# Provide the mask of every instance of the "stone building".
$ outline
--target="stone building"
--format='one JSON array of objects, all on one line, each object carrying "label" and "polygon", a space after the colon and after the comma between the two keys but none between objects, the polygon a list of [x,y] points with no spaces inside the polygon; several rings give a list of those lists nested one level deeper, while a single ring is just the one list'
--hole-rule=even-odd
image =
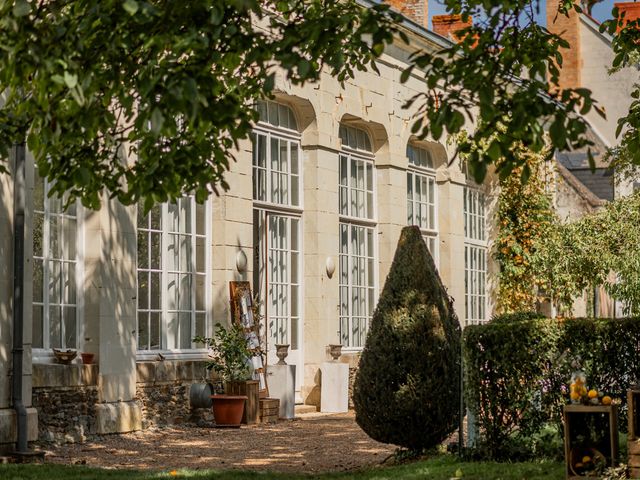
[{"label": "stone building", "polygon": [[[426,29],[427,1],[392,2],[409,16],[401,26],[411,41],[409,46],[399,41],[390,46],[377,63],[380,73],[360,72],[343,86],[328,74],[315,84],[294,87],[280,74],[276,98],[256,105],[261,117],[250,139],[242,143],[226,177],[230,190],[200,206],[189,196],[173,204],[157,205],[147,216],[136,206],[124,206],[105,197],[100,211],[88,211],[77,204],[64,211],[59,200],[47,196],[49,185],[39,176],[27,154],[27,186],[24,309],[25,366],[22,373],[28,410],[30,440],[82,441],[88,435],[133,431],[153,423],[186,421],[190,415],[188,387],[204,378],[207,352],[191,341],[195,335],[211,333],[216,322],[229,322],[229,281],[249,280],[262,299],[267,333],[268,363],[274,363],[273,347],[277,342],[290,344],[288,363],[296,365],[296,396],[299,403],[319,404],[319,365],[328,359],[327,345],[343,343],[343,361],[355,367],[378,294],[388,273],[402,226],[418,224],[463,324],[487,321],[493,312],[490,241],[494,228],[489,221],[496,197],[495,179],[489,177],[484,186],[469,181],[445,144],[415,139],[410,133],[413,111],[401,108],[405,101],[425,88],[417,76],[401,84],[400,76],[414,50],[438,50],[450,40]],[[0,444],[10,448],[16,437],[15,413],[11,405],[13,176],[0,175],[0,362]],[[71,348],[97,355],[93,365],[54,363],[53,348]]]},{"label": "stone building", "polygon": [[[337,80],[325,74],[318,83],[297,88],[279,76],[276,99],[258,103],[260,118],[250,141],[243,142],[227,175],[230,191],[199,206],[190,196],[174,204],[157,205],[146,217],[136,206],[127,207],[105,197],[100,211],[88,211],[78,204],[63,212],[60,201],[46,196],[49,187],[27,158],[27,191],[24,319],[27,359],[24,370],[25,398],[30,400],[29,439],[81,441],[86,435],[130,431],[156,421],[184,421],[189,415],[188,387],[203,379],[207,352],[191,342],[194,335],[211,333],[214,323],[229,321],[229,281],[248,280],[264,302],[269,364],[273,362],[273,344],[290,343],[289,364],[296,364],[296,394],[298,402],[319,403],[318,368],[328,357],[327,344],[343,343],[343,360],[355,366],[376,301],[390,267],[401,228],[409,224],[419,225],[464,323],[482,322],[491,317],[489,242],[486,221],[491,203],[491,188],[468,181],[443,144],[415,139],[411,134],[412,112],[402,109],[403,103],[424,88],[417,76],[402,84],[399,79],[410,54],[417,49],[437,50],[448,41],[425,28],[426,2],[419,2],[425,10],[415,23],[408,17],[402,27],[411,39],[410,47],[398,41],[377,61],[380,74],[361,72],[342,88]],[[12,265],[3,260],[0,272],[0,445],[15,441],[15,412],[10,408]],[[11,259],[13,177],[2,175],[0,197],[0,253],[4,259]],[[76,349],[97,354],[95,365],[55,364],[51,353],[54,347]]]}]

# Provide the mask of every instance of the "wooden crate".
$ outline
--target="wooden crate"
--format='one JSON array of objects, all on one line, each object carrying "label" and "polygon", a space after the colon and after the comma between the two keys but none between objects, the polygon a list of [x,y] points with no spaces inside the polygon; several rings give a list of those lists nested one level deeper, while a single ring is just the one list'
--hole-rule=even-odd
[{"label": "wooden crate", "polygon": [[249,381],[235,382],[227,382],[225,385],[225,393],[232,395],[243,395],[248,397],[245,403],[245,409],[243,414],[242,423],[245,424],[256,424],[259,420],[259,382],[256,380],[247,380]]},{"label": "wooden crate", "polygon": [[277,422],[279,417],[279,408],[280,400],[276,398],[261,398],[260,401],[260,419],[261,423],[268,423]]},{"label": "wooden crate", "polygon": [[640,387],[633,387],[627,391],[628,419],[628,461],[630,478],[640,478]]},{"label": "wooden crate", "polygon": [[585,447],[593,448],[599,451],[605,458],[608,466],[616,466],[618,462],[618,444],[617,405],[597,405],[592,406],[582,405],[565,405],[563,409],[564,427],[565,470],[567,479],[579,479],[585,476],[576,475],[570,464],[572,450],[578,449],[577,437],[584,434],[588,428],[587,421],[602,422],[604,437],[592,445],[585,445]]}]

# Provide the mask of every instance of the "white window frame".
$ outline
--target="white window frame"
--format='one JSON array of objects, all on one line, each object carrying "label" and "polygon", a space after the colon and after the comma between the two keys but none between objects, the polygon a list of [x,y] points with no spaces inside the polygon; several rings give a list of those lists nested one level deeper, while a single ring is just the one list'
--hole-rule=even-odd
[{"label": "white window frame", "polygon": [[[41,178],[43,185],[43,193],[44,211],[36,211],[36,205],[33,206],[33,222],[32,235],[35,231],[35,214],[43,215],[42,238],[42,257],[37,257],[33,251],[32,272],[35,267],[35,261],[42,261],[43,272],[42,281],[42,302],[32,301],[32,316],[33,314],[33,306],[38,305],[42,306],[42,347],[33,347],[35,360],[45,360],[53,358],[50,339],[50,324],[49,309],[50,305],[49,284],[51,270],[50,266],[52,261],[65,262],[65,260],[53,259],[50,255],[50,232],[51,220],[54,215],[60,218],[74,218],[65,211],[58,213],[51,212],[51,201],[60,201],[63,206],[66,199],[59,200],[55,197],[48,197],[52,186],[45,178]],[[76,312],[76,346],[61,345],[61,349],[68,348],[80,350],[84,347],[84,326],[82,321],[84,313],[84,292],[82,287],[84,283],[84,210],[79,201],[75,203],[76,212],[75,216],[76,226],[75,243],[76,247],[75,258],[75,286],[76,304],[61,304],[62,308],[75,306]],[[64,342],[64,318],[60,318],[62,342]],[[38,181],[36,172],[34,168],[34,183]]]},{"label": "white window frame", "polygon": [[464,244],[465,250],[464,257],[465,265],[464,269],[465,275],[465,325],[481,324],[488,322],[487,313],[487,281],[488,269],[486,219],[486,196],[477,186],[465,186],[463,190]]},{"label": "white window frame", "polygon": [[[408,225],[417,225],[419,228],[437,267],[439,264],[439,257],[438,194],[438,190],[436,180],[436,173],[430,151],[425,148],[409,144],[407,148],[408,165],[407,172],[407,221]],[[416,180],[424,181],[427,187],[427,202],[421,202],[416,197]],[[432,227],[423,225],[417,213],[416,213],[420,207],[426,209],[428,213],[430,208],[434,210],[432,216],[428,214],[427,219],[427,225],[431,219]],[[411,161],[410,149],[424,153],[426,160],[423,165]],[[433,203],[429,202],[429,191],[433,192]]]},{"label": "white window frame", "polygon": [[[297,322],[297,348],[292,340],[293,328],[288,328],[287,335],[291,351],[292,362],[301,364],[304,357],[304,272],[303,257],[304,251],[303,228],[304,190],[304,160],[300,134],[297,128],[298,124],[294,110],[286,104],[268,101],[258,103],[260,118],[252,133],[254,140],[252,148],[252,186],[254,221],[254,229],[259,229],[258,221],[264,221],[264,236],[254,236],[260,257],[255,257],[259,264],[255,273],[254,289],[256,294],[260,294],[262,298],[262,313],[265,317],[262,328],[268,329],[266,333],[268,357],[275,356],[275,348],[270,341],[278,334],[269,330],[269,323],[272,319],[269,309],[271,288],[269,259],[272,249],[269,240],[269,220],[273,217],[283,217],[287,219],[287,239],[289,248],[285,250],[290,261],[293,254],[297,254],[297,264],[298,284],[292,283],[293,264],[289,263],[290,267],[286,273],[288,277],[286,282],[279,282],[280,287],[285,286],[289,298],[286,315],[279,315],[276,323],[287,322],[289,327],[293,327],[293,322]],[[275,201],[272,190],[271,143],[273,139],[288,142],[287,152],[288,158],[287,202]],[[265,169],[261,169],[255,160],[258,135],[266,136]],[[265,186],[265,200],[257,197],[257,173],[260,169],[266,177]],[[296,252],[292,248],[292,220],[297,221],[298,246]],[[293,174],[291,153],[293,144],[297,146],[297,174]],[[297,176],[298,189],[297,194],[297,203],[292,201],[292,179]],[[298,309],[297,317],[292,315],[291,306],[293,301],[292,291],[297,288],[296,298]],[[302,371],[296,374],[296,391],[302,378]],[[272,113],[278,111],[278,121],[274,121]],[[281,120],[286,111],[287,119],[286,126]],[[264,268],[263,277],[260,273],[260,267]],[[272,362],[275,358],[268,358],[268,362]]]},{"label": "white window frame", "polygon": [[[178,341],[168,327],[169,314],[168,295],[169,274],[177,271],[169,271],[169,256],[166,252],[169,244],[169,237],[175,232],[170,232],[168,227],[169,215],[169,203],[159,204],[160,212],[161,230],[150,230],[161,234],[160,252],[160,270],[152,269],[150,265],[141,270],[147,272],[151,270],[160,272],[160,291],[161,295],[160,318],[160,348],[148,350],[137,349],[137,360],[144,360],[157,358],[158,352],[168,358],[186,358],[193,357],[200,358],[207,355],[207,349],[202,346],[191,342],[191,348],[168,348],[168,346]],[[196,328],[196,315],[204,313],[205,329],[205,336],[210,335],[212,322],[211,307],[211,244],[212,240],[211,209],[211,203],[208,199],[204,204],[204,261],[205,265],[204,278],[204,310],[196,310],[196,279],[198,275],[196,268],[197,238],[203,238],[202,234],[197,234],[195,197],[189,196],[191,203],[190,233],[176,232],[180,235],[190,236],[191,246],[190,269],[186,272],[180,269],[179,274],[191,273],[190,310],[191,318],[190,329],[195,336]],[[139,304],[136,294],[136,348],[138,348],[138,316]],[[138,281],[138,258],[136,249],[136,282]],[[176,313],[181,311],[179,307],[170,311]],[[150,306],[142,311],[151,311]],[[146,233],[151,229],[144,228]],[[149,285],[149,299],[151,286]]]},{"label": "white window frame", "polygon": [[[342,144],[338,157],[338,198],[339,226],[338,239],[341,244],[342,227],[346,227],[348,237],[346,253],[339,250],[339,302],[338,306],[339,314],[337,337],[339,343],[343,343],[343,330],[347,328],[348,345],[343,345],[343,352],[358,352],[364,348],[378,294],[378,253],[377,230],[377,195],[375,157],[372,151],[372,142],[368,133],[363,129],[341,124],[340,133]],[[364,228],[365,233],[371,231],[373,252],[365,251],[365,269],[363,273],[366,283],[372,275],[372,284],[355,285],[352,278],[353,262],[357,257],[352,250],[352,228]],[[354,345],[353,332],[354,313],[352,308],[353,288],[364,288],[368,292],[364,301],[365,308],[366,332],[361,345]],[[351,172],[353,167],[352,162],[362,163],[364,168],[365,189],[353,188]],[[353,211],[352,197],[354,192],[363,192],[364,206],[364,216]],[[342,162],[344,158],[347,163],[346,185],[342,181]],[[346,314],[341,310],[345,304],[342,295],[346,288],[347,308]],[[371,185],[367,185],[367,166],[371,166]],[[345,284],[343,270],[345,261],[348,270]],[[356,139],[357,144],[346,140],[351,138]],[[343,208],[343,199],[346,201],[346,212]],[[356,319],[361,320],[364,315],[359,315]],[[364,247],[368,250],[366,239]],[[371,258],[372,267],[368,266]],[[347,192],[345,200],[343,192]]]},{"label": "white window frame", "polygon": [[[254,203],[266,207],[275,206],[279,208],[289,209],[293,212],[299,212],[303,210],[304,197],[303,192],[303,154],[301,146],[299,134],[293,134],[289,131],[268,126],[261,123],[257,126],[253,128],[253,135],[257,136],[260,135],[266,137],[265,168],[260,167],[255,164],[253,158],[255,154],[253,146],[252,151],[252,194],[254,199]],[[289,166],[289,172],[281,172],[272,170],[271,165],[271,144],[272,140],[284,141],[288,142],[287,151]],[[273,201],[272,180],[272,173],[286,175],[287,179],[287,203]],[[256,192],[257,188],[255,180],[257,171],[264,171],[265,179],[265,199],[256,199]],[[298,153],[297,165],[298,173],[294,175],[291,171],[291,148],[292,144],[296,144]],[[297,177],[298,189],[298,203],[292,203],[292,183],[293,177]]]}]

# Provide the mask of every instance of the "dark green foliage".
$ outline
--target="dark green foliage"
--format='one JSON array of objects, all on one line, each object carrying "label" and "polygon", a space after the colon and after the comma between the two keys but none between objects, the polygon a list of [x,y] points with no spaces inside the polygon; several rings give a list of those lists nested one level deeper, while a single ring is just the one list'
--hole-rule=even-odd
[{"label": "dark green foliage", "polygon": [[464,332],[465,398],[469,409],[474,412],[478,427],[482,434],[482,447],[489,457],[501,459],[508,455],[514,445],[525,444],[551,424],[560,431],[562,424],[562,405],[568,402],[567,388],[573,368],[570,361],[579,357],[587,379],[587,385],[621,400],[620,418],[618,424],[621,430],[626,431],[626,390],[640,379],[640,318],[623,319],[575,319],[562,322],[550,319],[535,319],[508,323],[500,322],[468,327]]},{"label": "dark green foliage", "polygon": [[362,354],[354,387],[354,400],[357,422],[367,434],[376,440],[418,450],[435,446],[444,440],[458,425],[460,402],[460,328],[451,300],[443,286],[418,227],[404,227],[390,271],[373,317],[365,348]]},{"label": "dark green foliage", "polygon": [[14,143],[26,141],[42,176],[49,178],[55,194],[69,193],[71,199],[81,198],[85,206],[97,208],[105,191],[127,205],[144,200],[145,208],[192,191],[201,202],[218,187],[229,188],[223,177],[242,139],[247,139],[257,115],[254,108],[256,100],[274,94],[276,71],[293,84],[317,81],[324,70],[341,82],[353,77],[356,71],[375,68],[374,61],[391,41],[396,30],[392,23],[399,18],[385,3],[364,8],[356,1],[316,0],[267,2],[256,0],[190,0],[186,3],[149,0],[119,0],[51,1],[21,0],[0,3],[0,90],[4,94],[0,112],[0,173],[6,170],[7,151]]},{"label": "dark green foliage", "polygon": [[492,317],[491,322],[495,324],[496,323],[509,323],[525,321],[537,319],[542,319],[546,317],[536,312],[532,311],[527,311],[525,312],[519,312],[503,314]]}]

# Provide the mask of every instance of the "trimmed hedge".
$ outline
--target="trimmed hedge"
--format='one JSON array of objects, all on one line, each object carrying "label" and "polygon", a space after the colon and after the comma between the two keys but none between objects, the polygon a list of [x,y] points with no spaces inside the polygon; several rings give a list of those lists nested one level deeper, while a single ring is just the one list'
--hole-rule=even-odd
[{"label": "trimmed hedge", "polygon": [[621,430],[626,430],[626,392],[630,385],[640,380],[640,318],[622,319],[576,319],[561,321],[550,319],[540,319],[493,322],[483,325],[469,326],[464,330],[465,398],[469,409],[474,413],[481,436],[482,445],[490,457],[501,458],[508,454],[510,444],[538,434],[550,423],[562,431],[562,405],[568,402],[567,386],[572,372],[571,360],[579,355],[589,388],[595,388],[622,400],[619,424]]}]

